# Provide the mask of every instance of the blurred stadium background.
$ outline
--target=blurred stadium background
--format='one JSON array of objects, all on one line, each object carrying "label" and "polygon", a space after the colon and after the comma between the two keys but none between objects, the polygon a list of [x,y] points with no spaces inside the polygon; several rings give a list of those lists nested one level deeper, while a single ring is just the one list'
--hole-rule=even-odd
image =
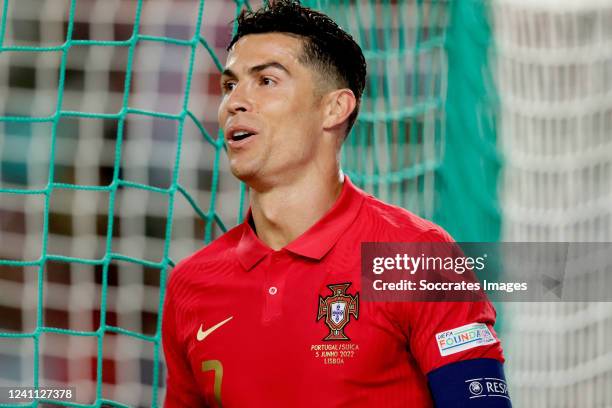
[{"label": "blurred stadium background", "polygon": [[[158,406],[164,401],[164,374],[159,322],[164,283],[174,263],[239,222],[249,197],[229,172],[215,119],[219,96],[219,62],[224,60],[235,14],[244,7],[259,7],[260,2],[220,0],[3,0],[0,30],[0,386],[69,385],[77,387],[77,402],[86,406]],[[612,241],[612,3],[608,0],[315,0],[303,2],[326,11],[355,36],[364,49],[369,66],[368,86],[359,120],[343,151],[343,167],[356,183],[380,197],[439,222],[459,241]],[[608,303],[505,303],[498,306],[506,352],[510,391],[516,407],[612,407],[612,306]]]}]

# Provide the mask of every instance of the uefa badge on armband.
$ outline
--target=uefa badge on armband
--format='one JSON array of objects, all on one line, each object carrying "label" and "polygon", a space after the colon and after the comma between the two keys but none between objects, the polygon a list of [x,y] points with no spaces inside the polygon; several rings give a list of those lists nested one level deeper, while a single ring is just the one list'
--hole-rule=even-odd
[{"label": "uefa badge on armband", "polygon": [[348,294],[346,292],[352,283],[341,283],[326,286],[331,290],[332,294],[326,297],[319,296],[319,303],[317,321],[325,317],[324,322],[329,327],[329,334],[322,340],[329,341],[342,340],[346,341],[351,339],[344,333],[345,326],[350,322],[351,315],[358,320],[359,310],[359,292],[354,295]]}]

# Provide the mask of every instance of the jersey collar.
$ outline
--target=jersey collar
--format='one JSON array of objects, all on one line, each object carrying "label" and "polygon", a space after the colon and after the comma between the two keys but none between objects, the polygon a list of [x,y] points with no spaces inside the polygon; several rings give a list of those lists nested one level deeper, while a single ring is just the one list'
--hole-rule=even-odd
[{"label": "jersey collar", "polygon": [[[303,234],[283,248],[295,254],[316,260],[322,259],[339,239],[342,234],[355,219],[365,197],[365,193],[355,187],[345,174],[342,190],[340,195],[330,210],[318,221]],[[243,232],[237,247],[237,254],[240,262],[246,270],[251,270],[262,258],[275,251],[258,238],[249,223],[251,212],[249,208],[247,216],[242,225]]]}]

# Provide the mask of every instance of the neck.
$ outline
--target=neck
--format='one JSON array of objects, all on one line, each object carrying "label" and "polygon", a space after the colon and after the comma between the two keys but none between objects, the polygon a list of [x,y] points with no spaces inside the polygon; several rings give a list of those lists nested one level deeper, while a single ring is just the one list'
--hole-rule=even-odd
[{"label": "neck", "polygon": [[276,186],[263,191],[251,190],[251,210],[258,237],[272,249],[278,250],[284,247],[301,235],[325,215],[325,214],[334,204],[341,192],[344,177],[338,167],[335,172],[330,172],[324,177],[319,176],[313,177],[309,174],[298,178],[289,183]]}]

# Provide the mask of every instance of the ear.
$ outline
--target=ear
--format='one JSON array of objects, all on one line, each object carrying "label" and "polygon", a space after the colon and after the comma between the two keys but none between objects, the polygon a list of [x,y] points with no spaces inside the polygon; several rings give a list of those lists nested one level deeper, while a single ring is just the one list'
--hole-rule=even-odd
[{"label": "ear", "polygon": [[356,100],[355,96],[351,90],[345,88],[332,91],[325,96],[324,120],[322,125],[325,130],[330,130],[344,125],[355,108],[356,104]]}]

